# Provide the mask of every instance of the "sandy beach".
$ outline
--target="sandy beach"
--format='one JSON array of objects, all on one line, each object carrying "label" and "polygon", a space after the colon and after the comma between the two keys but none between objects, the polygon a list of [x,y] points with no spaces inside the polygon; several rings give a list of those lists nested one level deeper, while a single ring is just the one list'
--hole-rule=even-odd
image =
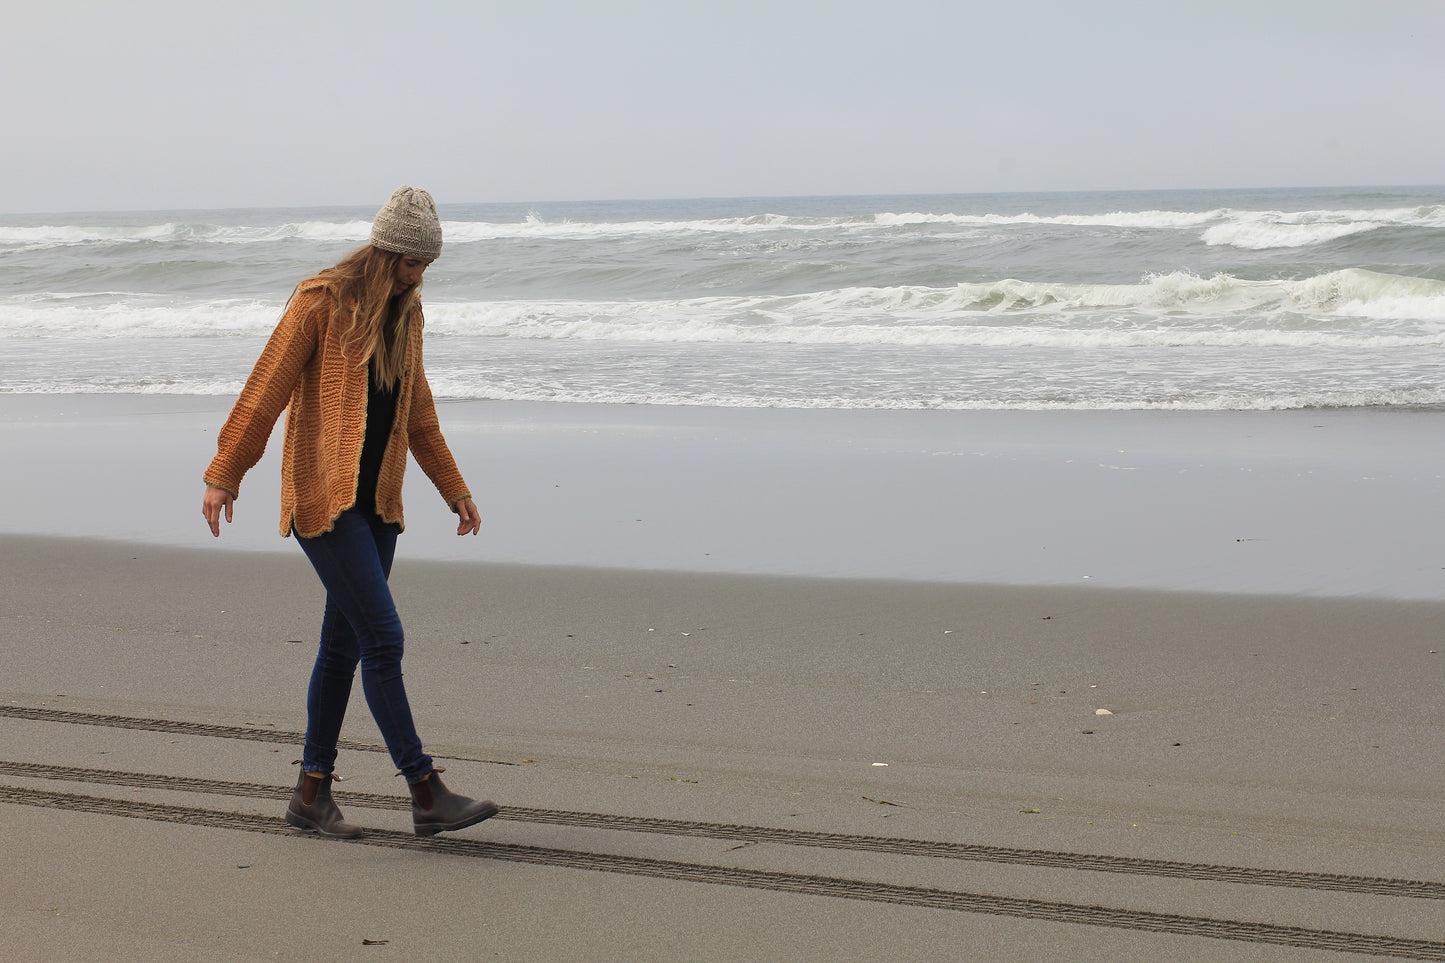
[{"label": "sandy beach", "polygon": [[274,534],[273,466],[248,476],[235,523],[213,542],[199,520],[199,472],[225,404],[217,399],[0,397],[7,503],[0,517],[0,810],[7,826],[0,945],[6,959],[312,959],[707,960],[1190,960],[1445,959],[1445,813],[1439,579],[1437,477],[1427,444],[1440,413],[1313,412],[994,417],[986,413],[735,413],[444,404],[443,423],[489,519],[481,539],[452,539],[422,477],[408,483],[409,527],[392,581],[408,633],[407,680],[422,737],[459,790],[496,799],[503,813],[465,832],[423,841],[412,836],[400,786],[358,693],[343,734],[338,801],[369,833],[360,843],[321,842],[283,824],[322,598],[300,551]]},{"label": "sandy beach", "polygon": [[8,876],[0,901],[8,959],[399,958],[420,952],[446,959],[1315,959],[1370,952],[1424,960],[1445,958],[1440,696],[1440,604],[668,573],[412,561],[393,576],[409,634],[408,679],[421,733],[456,785],[497,799],[504,813],[478,828],[420,844],[412,839],[399,785],[359,698],[348,720],[338,799],[370,835],[358,844],[324,842],[292,831],[279,819],[291,780],[319,597],[302,557],[9,535],[0,539],[5,679],[0,696]]}]

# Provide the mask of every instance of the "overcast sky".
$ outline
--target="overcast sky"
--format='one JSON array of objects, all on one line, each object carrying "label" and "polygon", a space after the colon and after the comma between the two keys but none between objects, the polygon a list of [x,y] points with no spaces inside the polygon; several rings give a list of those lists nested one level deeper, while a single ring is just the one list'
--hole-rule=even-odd
[{"label": "overcast sky", "polygon": [[1445,183],[1445,3],[1440,0],[1056,0],[876,0],[479,0],[475,2],[31,0],[9,5],[0,34],[0,213],[380,203],[401,182],[427,187],[442,203],[677,197]]}]

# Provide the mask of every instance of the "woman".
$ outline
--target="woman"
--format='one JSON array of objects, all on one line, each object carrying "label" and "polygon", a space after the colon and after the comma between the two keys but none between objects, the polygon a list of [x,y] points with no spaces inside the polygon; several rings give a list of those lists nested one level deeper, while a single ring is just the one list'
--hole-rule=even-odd
[{"label": "woman", "polygon": [[278,416],[287,410],[282,466],[280,534],[294,534],[327,590],[318,653],[307,695],[308,722],[300,774],[285,817],[289,824],[331,837],[358,838],[361,828],[345,821],[331,795],[338,739],[358,661],[365,697],[394,762],[411,787],[415,833],[427,836],[472,825],[497,813],[495,804],[454,794],[445,787],[416,734],[402,679],[403,632],[387,582],[403,521],[401,487],[409,450],[459,519],[458,535],[480,530],[480,516],[441,433],[422,361],[422,314],[419,296],[424,269],[441,253],[441,225],[429,193],[402,186],[377,213],[368,245],[297,286],[218,438],[218,452],[205,474],[204,517],[217,537],[221,513],[231,523],[242,477],[260,458]]}]

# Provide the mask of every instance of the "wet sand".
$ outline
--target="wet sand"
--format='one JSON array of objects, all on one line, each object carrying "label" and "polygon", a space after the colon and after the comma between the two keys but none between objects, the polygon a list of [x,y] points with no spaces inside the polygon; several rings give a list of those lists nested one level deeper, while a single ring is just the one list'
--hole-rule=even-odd
[{"label": "wet sand", "polygon": [[[445,401],[441,423],[485,518],[482,536],[460,540],[448,534],[448,511],[414,464],[406,484],[406,558],[660,570],[1278,594],[1445,600],[1445,478],[1438,452],[1445,410],[1362,410],[1260,412],[1060,411],[801,411]],[[200,481],[231,399],[177,396],[0,396],[0,532],[99,537],[199,548],[211,541],[199,519]],[[224,547],[294,552],[277,534],[280,429],[265,459],[246,477]]]}]

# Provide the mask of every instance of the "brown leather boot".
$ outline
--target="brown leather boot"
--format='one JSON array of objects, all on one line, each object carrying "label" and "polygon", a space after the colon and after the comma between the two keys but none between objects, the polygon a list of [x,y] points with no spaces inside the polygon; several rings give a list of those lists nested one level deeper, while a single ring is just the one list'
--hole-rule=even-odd
[{"label": "brown leather boot", "polygon": [[498,812],[499,808],[489,800],[475,800],[451,792],[440,779],[439,770],[434,770],[424,779],[410,785],[415,833],[420,836],[431,836],[440,832],[460,830],[489,818]]},{"label": "brown leather boot", "polygon": [[288,824],[306,830],[314,831],[323,837],[353,839],[361,837],[363,833],[361,827],[345,821],[331,794],[331,785],[335,775],[301,772],[285,817]]}]

